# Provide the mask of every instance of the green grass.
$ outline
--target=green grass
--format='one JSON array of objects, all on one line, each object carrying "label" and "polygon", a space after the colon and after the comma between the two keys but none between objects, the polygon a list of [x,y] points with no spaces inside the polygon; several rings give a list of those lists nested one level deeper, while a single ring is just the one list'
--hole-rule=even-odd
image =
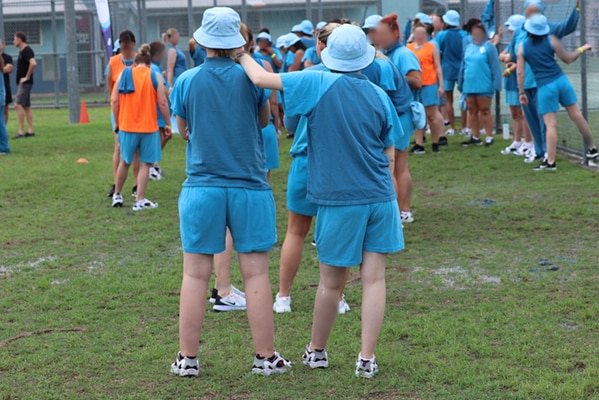
[{"label": "green grass", "polygon": [[[314,372],[301,365],[300,356],[310,334],[313,300],[318,277],[316,250],[306,241],[304,259],[294,287],[294,313],[275,316],[276,347],[296,364],[290,374],[272,378],[253,376],[248,372],[253,354],[245,313],[208,314],[200,352],[203,369],[200,379],[179,379],[170,375],[168,368],[178,349],[177,312],[182,260],[178,228],[177,199],[184,176],[184,143],[177,137],[167,146],[162,164],[167,179],[149,184],[148,196],[161,204],[157,210],[133,214],[129,208],[111,209],[105,195],[111,180],[110,161],[113,143],[106,109],[90,109],[91,125],[67,126],[67,110],[35,110],[37,138],[11,141],[13,155],[0,158],[0,399],[165,399],[169,398],[244,399],[372,398],[377,399],[599,399],[599,296],[597,209],[599,176],[560,158],[558,173],[536,174],[518,158],[499,155],[501,140],[492,148],[461,148],[456,137],[442,153],[410,158],[415,188],[414,209],[417,222],[405,227],[406,251],[389,257],[386,318],[377,350],[381,373],[374,381],[357,380],[353,375],[353,361],[359,349],[360,321],[360,287],[354,270],[346,293],[353,311],[337,320],[328,348],[331,358],[331,369]],[[277,285],[279,249],[286,229],[285,184],[289,163],[289,140],[281,139],[282,168],[273,173],[273,187],[278,206],[279,243],[271,253],[271,281]],[[4,343],[20,333],[49,331]],[[233,283],[241,284],[237,265],[233,269]],[[15,133],[13,113],[9,131]],[[75,163],[83,156],[90,164]],[[81,331],[56,331],[73,328]]]}]

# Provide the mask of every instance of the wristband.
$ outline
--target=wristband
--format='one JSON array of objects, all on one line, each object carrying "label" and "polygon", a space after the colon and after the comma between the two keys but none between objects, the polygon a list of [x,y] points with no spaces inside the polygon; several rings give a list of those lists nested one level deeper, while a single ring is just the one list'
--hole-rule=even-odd
[{"label": "wristband", "polygon": [[277,56],[274,52],[271,56],[272,60],[273,59],[277,58]]},{"label": "wristband", "polygon": [[579,54],[583,54],[585,52],[584,48],[580,47],[579,49],[578,47],[578,51],[581,53]]},{"label": "wristband", "polygon": [[173,128],[169,125],[165,126],[165,128],[170,130]]},{"label": "wristband", "polygon": [[237,54],[236,54],[235,58],[236,60],[240,60],[246,53],[247,52],[241,52]]},{"label": "wristband", "polygon": [[512,74],[512,70],[509,68],[508,67],[507,72],[508,76]]}]

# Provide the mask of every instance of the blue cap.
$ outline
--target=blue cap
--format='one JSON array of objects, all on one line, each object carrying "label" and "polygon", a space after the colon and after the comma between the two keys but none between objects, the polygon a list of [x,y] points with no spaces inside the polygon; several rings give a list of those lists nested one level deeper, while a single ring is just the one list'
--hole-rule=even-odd
[{"label": "blue cap", "polygon": [[303,20],[300,24],[300,31],[305,34],[310,36],[313,35],[314,27],[313,23],[311,21],[307,20]]},{"label": "blue cap", "polygon": [[294,33],[290,33],[286,35],[285,34],[285,39],[283,41],[283,47],[288,48],[292,47],[296,43],[301,41],[300,37],[299,37]]},{"label": "blue cap", "polygon": [[526,0],[524,4],[524,9],[525,13],[526,11],[529,7],[535,7],[539,9],[540,13],[544,13],[546,9],[546,7],[542,0]]},{"label": "blue cap", "polygon": [[526,20],[524,16],[519,14],[515,14],[515,15],[510,16],[504,25],[511,31],[515,31],[521,28],[524,24]]},{"label": "blue cap", "polygon": [[321,53],[322,62],[329,70],[341,72],[351,72],[360,71],[367,67],[374,62],[376,51],[374,47],[368,44],[366,36],[361,28],[347,24],[336,28],[331,34],[327,41],[327,46]]},{"label": "blue cap", "polygon": [[322,30],[327,24],[327,22],[325,21],[320,21],[316,26],[316,30]]},{"label": "blue cap", "polygon": [[535,14],[525,22],[524,27],[526,31],[533,35],[539,36],[543,36],[549,34],[550,28],[548,24],[547,19],[544,15],[540,14]]},{"label": "blue cap", "polygon": [[113,54],[116,54],[120,49],[120,39],[118,39],[114,42],[113,49]]},{"label": "blue cap", "polygon": [[240,32],[240,17],[238,13],[232,9],[227,7],[215,7],[206,10],[203,15],[202,25],[193,35],[194,39],[203,47],[213,49],[235,49],[243,46],[247,43]]},{"label": "blue cap", "polygon": [[418,12],[414,18],[415,19],[417,19],[422,23],[432,24],[433,22],[432,18],[428,15],[421,12]]},{"label": "blue cap", "polygon": [[449,26],[451,26],[456,27],[460,25],[460,15],[457,11],[453,10],[449,10],[443,15],[442,20]]},{"label": "blue cap", "polygon": [[266,32],[262,32],[258,34],[256,38],[256,41],[259,41],[260,39],[264,39],[271,43],[272,43],[272,39],[271,35]]},{"label": "blue cap", "polygon": [[365,20],[364,25],[363,23],[362,29],[375,29],[378,24],[382,19],[383,17],[375,14],[375,15],[368,16]]}]

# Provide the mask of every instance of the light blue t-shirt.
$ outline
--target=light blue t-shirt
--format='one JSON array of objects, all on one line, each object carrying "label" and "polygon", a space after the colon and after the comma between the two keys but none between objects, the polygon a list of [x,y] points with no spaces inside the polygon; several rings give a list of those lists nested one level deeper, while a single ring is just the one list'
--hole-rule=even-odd
[{"label": "light blue t-shirt", "polygon": [[414,100],[413,94],[405,78],[394,64],[387,58],[376,58],[374,62],[368,67],[361,71],[368,79],[386,92],[389,96],[393,104],[398,115],[401,115],[409,111],[411,104]]},{"label": "light blue t-shirt", "polygon": [[290,66],[293,66],[295,59],[295,53],[290,50],[288,50],[284,57],[283,62],[282,69],[281,67],[281,72],[288,72]]},{"label": "light blue t-shirt", "polygon": [[555,52],[549,34],[543,38],[536,41],[531,38],[529,38],[522,43],[523,55],[526,61],[530,67],[537,81],[538,87],[542,87],[559,79],[564,73],[562,69],[557,63],[555,59]]},{"label": "light blue t-shirt", "polygon": [[187,60],[184,54],[181,50],[176,47],[171,45],[167,45],[167,48],[170,52],[170,49],[174,49],[176,52],[176,59],[174,67],[174,79],[178,79],[179,76],[188,69]]},{"label": "light blue t-shirt", "polygon": [[484,94],[493,93],[502,89],[502,76],[496,48],[491,43],[485,42],[480,45],[472,44],[467,45],[464,51],[464,59],[462,64],[458,87],[463,93],[470,94]]},{"label": "light blue t-shirt", "polygon": [[[515,62],[517,62],[517,57],[518,51],[520,44],[524,42],[528,37],[528,33],[523,29],[518,29],[513,35],[512,40],[508,48],[509,50],[511,59]],[[525,63],[525,70],[524,89],[532,89],[537,87],[536,81],[531,69],[528,63]]]},{"label": "light blue t-shirt", "polygon": [[396,198],[389,166],[389,161],[383,150],[392,146],[396,139],[404,135],[399,119],[389,98],[383,90],[377,87],[360,74],[343,74],[314,71],[306,71],[302,73],[281,74],[287,113],[291,115],[301,115],[307,117],[308,167],[308,190],[307,199],[316,204],[332,206],[359,205],[390,201]]},{"label": "light blue t-shirt", "polygon": [[194,53],[192,54],[192,58],[194,62],[194,66],[196,67],[202,64],[204,61],[206,57],[206,52],[201,46],[197,45],[196,46]]},{"label": "light blue t-shirt", "polygon": [[307,48],[315,47],[316,43],[316,41],[314,38],[310,37],[304,37],[304,36],[299,39],[302,41],[302,42],[306,47]]},{"label": "light blue t-shirt", "polygon": [[459,75],[460,66],[463,56],[463,45],[466,32],[457,28],[451,28],[440,32],[437,34],[436,39],[439,44],[440,55],[443,74],[445,80],[457,80]]},{"label": "light blue t-shirt", "polygon": [[189,140],[187,144],[186,186],[236,187],[257,190],[270,190],[266,179],[265,154],[263,136],[258,117],[258,111],[266,104],[271,92],[258,88],[251,82],[242,68],[229,58],[207,58],[201,66],[184,72],[179,78],[171,94],[171,107],[174,114],[186,120],[189,131]]},{"label": "light blue t-shirt", "polygon": [[[271,56],[262,54],[260,51],[255,51],[257,52],[252,53],[253,57],[257,60],[262,60],[260,61],[266,62],[270,64],[273,70],[273,72],[278,73],[279,69],[275,66],[274,62]],[[284,61],[281,56],[281,54],[279,50],[273,47],[273,51],[276,56],[279,60]]]},{"label": "light blue t-shirt", "polygon": [[409,72],[414,71],[421,72],[421,67],[418,59],[416,55],[406,47],[399,42],[398,41],[395,45],[385,51],[384,53],[393,63],[400,71],[403,76],[406,76]]},{"label": "light blue t-shirt", "polygon": [[[156,73],[160,76],[162,80],[161,81],[164,85],[167,90],[168,90],[168,84],[162,73],[160,66],[152,61],[152,63],[151,68],[152,72]],[[157,104],[157,106],[158,124],[159,128],[163,128],[167,125],[164,119],[160,110],[160,108]]]},{"label": "light blue t-shirt", "polygon": [[302,65],[306,60],[310,60],[312,62],[313,66],[318,65],[322,62],[321,61],[317,54],[316,47],[310,47],[305,51],[304,56],[302,59]]}]

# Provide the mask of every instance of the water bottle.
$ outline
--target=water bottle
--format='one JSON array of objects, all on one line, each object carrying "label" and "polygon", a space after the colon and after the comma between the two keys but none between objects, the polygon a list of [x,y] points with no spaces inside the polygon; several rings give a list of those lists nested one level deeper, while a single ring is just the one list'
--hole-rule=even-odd
[{"label": "water bottle", "polygon": [[510,136],[510,126],[507,120],[504,120],[502,128],[503,128],[503,139],[505,140],[509,140]]}]

